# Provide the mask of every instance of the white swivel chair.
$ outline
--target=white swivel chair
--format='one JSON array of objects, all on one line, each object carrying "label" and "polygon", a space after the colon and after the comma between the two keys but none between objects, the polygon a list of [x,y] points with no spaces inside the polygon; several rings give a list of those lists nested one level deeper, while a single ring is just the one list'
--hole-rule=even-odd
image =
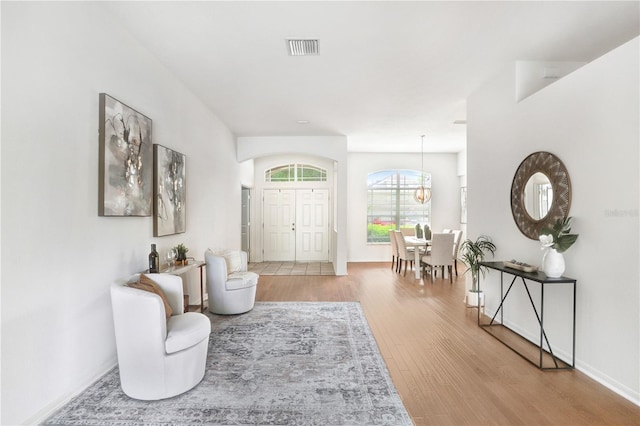
[{"label": "white swivel chair", "polygon": [[219,252],[207,250],[205,254],[207,285],[209,301],[209,311],[216,314],[229,315],[244,313],[250,311],[254,306],[259,275],[253,272],[247,271],[247,253],[239,250],[227,250]]},{"label": "white swivel chair", "polygon": [[430,254],[422,256],[421,261],[423,268],[423,274],[426,272],[426,268],[429,268],[430,277],[432,281],[436,267],[441,267],[444,279],[444,267],[446,266],[449,273],[450,282],[452,283],[452,269],[454,237],[454,233],[440,233],[432,235],[432,242]]},{"label": "white swivel chair", "polygon": [[111,295],[117,354],[121,386],[125,394],[132,398],[143,400],[157,400],[172,397],[188,391],[199,383],[204,376],[209,337],[211,330],[211,322],[206,315],[193,312],[183,313],[183,290],[181,278],[170,274],[145,274],[161,288],[174,314],[168,318],[165,314],[165,305],[162,298],[157,294],[128,286],[128,283],[137,282],[140,275],[135,275],[125,282],[111,284]]}]

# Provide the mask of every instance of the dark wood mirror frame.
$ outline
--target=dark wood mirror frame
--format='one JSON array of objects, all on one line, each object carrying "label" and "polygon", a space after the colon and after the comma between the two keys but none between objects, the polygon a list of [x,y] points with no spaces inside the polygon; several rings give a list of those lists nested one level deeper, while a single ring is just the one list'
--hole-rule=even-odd
[{"label": "dark wood mirror frame", "polygon": [[[571,183],[567,169],[559,158],[548,152],[540,151],[532,154],[525,158],[519,166],[514,176],[511,191],[511,208],[515,222],[522,233],[529,238],[537,240],[543,227],[548,226],[553,226],[557,219],[567,217],[569,213],[571,202]],[[553,190],[553,198],[551,207],[547,215],[539,220],[532,218],[526,210],[524,200],[524,191],[529,178],[538,171],[549,177]]]}]

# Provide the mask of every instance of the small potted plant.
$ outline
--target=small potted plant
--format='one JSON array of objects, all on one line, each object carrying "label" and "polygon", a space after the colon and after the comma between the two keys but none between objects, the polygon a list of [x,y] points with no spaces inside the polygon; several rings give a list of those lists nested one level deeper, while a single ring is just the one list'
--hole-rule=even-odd
[{"label": "small potted plant", "polygon": [[183,244],[181,243],[174,248],[177,256],[176,259],[177,264],[187,265],[188,263],[188,259],[187,261],[186,253],[190,250]]},{"label": "small potted plant", "polygon": [[478,289],[478,278],[481,273],[483,278],[488,268],[480,264],[489,253],[493,256],[496,250],[496,246],[487,235],[481,235],[474,241],[468,239],[463,242],[460,247],[461,259],[468,268],[466,272],[470,271],[472,278],[472,288],[467,292],[466,299],[466,303],[471,306],[483,306],[483,294]]}]

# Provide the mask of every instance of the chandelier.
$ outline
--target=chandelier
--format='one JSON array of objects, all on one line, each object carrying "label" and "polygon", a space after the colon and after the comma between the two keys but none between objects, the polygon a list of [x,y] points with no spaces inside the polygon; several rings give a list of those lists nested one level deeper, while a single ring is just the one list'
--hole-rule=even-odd
[{"label": "chandelier", "polygon": [[424,186],[424,139],[425,135],[421,135],[421,175],[420,186],[415,190],[414,198],[418,203],[423,204],[427,203],[431,198],[431,189]]}]

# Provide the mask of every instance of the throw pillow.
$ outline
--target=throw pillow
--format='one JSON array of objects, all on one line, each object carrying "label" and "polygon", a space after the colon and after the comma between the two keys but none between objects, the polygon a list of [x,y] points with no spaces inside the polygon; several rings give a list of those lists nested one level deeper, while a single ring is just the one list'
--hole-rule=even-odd
[{"label": "throw pillow", "polygon": [[242,266],[242,261],[240,253],[238,250],[227,250],[223,253],[227,266],[227,273],[230,274],[240,271]]},{"label": "throw pillow", "polygon": [[157,294],[161,297],[164,305],[166,318],[168,320],[173,313],[172,309],[168,302],[167,298],[164,292],[161,287],[147,276],[143,274],[141,274],[138,282],[129,283],[129,286],[135,288]]}]

